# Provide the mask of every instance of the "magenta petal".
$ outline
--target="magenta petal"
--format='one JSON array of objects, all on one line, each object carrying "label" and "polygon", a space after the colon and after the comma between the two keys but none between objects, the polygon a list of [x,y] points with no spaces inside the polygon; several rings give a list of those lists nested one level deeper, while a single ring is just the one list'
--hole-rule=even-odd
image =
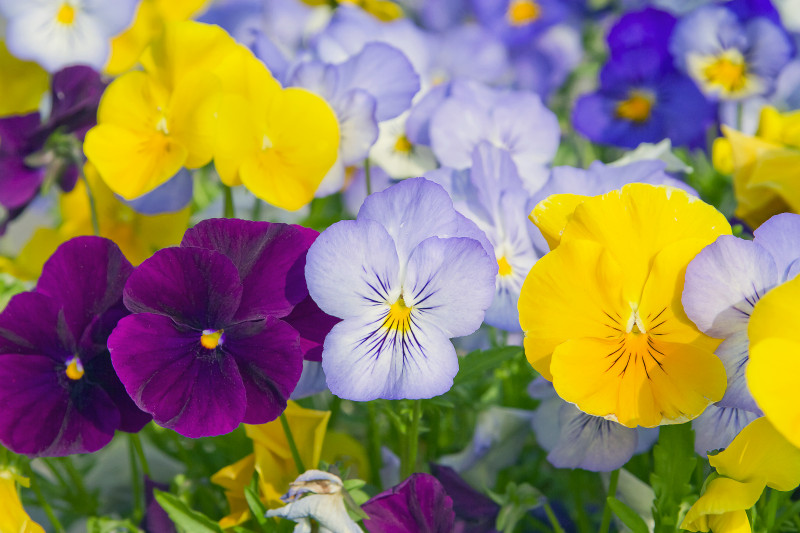
[{"label": "magenta petal", "polygon": [[135,313],[152,313],[170,317],[177,322],[202,330],[208,328],[218,329],[229,323],[238,309],[242,294],[242,288],[236,268],[229,258],[218,252],[196,248],[167,248],[158,251],[138,267],[130,277],[124,289],[124,302],[127,308]]},{"label": "magenta petal", "polygon": [[133,267],[113,241],[101,237],[86,236],[74,238],[61,245],[46,262],[35,291],[47,295],[56,300],[63,306],[70,329],[78,339],[90,323],[98,316],[121,304],[122,292],[126,282],[133,271]]},{"label": "magenta petal", "polygon": [[265,323],[257,334],[244,336],[246,329],[252,328],[251,323],[247,323],[227,329],[224,350],[235,358],[246,391],[247,399],[247,407],[243,422],[250,424],[261,424],[275,419],[285,410],[287,400],[296,386],[302,372],[303,362],[298,333],[294,328],[279,319],[268,317]]},{"label": "magenta petal", "polygon": [[146,313],[124,317],[109,338],[108,344],[113,365],[128,393],[140,409],[152,414],[158,424],[191,438],[225,434],[236,428],[244,417],[246,406],[245,389],[234,359],[223,350],[206,350],[200,343],[201,333],[175,324],[169,317]]},{"label": "magenta petal", "polygon": [[394,488],[379,494],[368,501],[361,508],[370,517],[363,522],[369,533],[403,533],[411,531],[419,533],[449,533],[453,531],[455,517],[452,499],[448,496],[440,482],[430,474],[418,473],[412,475]]},{"label": "magenta petal", "polygon": [[237,268],[244,290],[236,321],[267,316],[283,317],[289,314],[294,306],[303,300],[308,294],[304,276],[305,254],[316,236],[315,231],[290,225],[265,222],[256,222],[234,219],[210,219],[199,223],[185,233],[181,247],[198,247],[217,251],[228,257]]},{"label": "magenta petal", "polygon": [[0,315],[0,354],[9,353],[43,355],[63,364],[74,353],[78,341],[69,329],[56,301],[44,295],[33,292],[27,292],[14,295]]},{"label": "magenta petal", "polygon": [[309,295],[292,310],[291,314],[283,319],[286,322],[300,333],[300,346],[304,360],[320,362],[325,338],[331,330],[341,320],[325,313],[320,309]]}]

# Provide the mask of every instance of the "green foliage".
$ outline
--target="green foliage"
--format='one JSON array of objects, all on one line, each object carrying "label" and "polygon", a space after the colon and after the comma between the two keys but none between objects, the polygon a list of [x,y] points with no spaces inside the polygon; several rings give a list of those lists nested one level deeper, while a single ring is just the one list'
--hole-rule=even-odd
[{"label": "green foliage", "polygon": [[86,533],[145,533],[129,520],[116,520],[104,517],[92,517],[88,519]]},{"label": "green foliage", "polygon": [[634,533],[648,533],[648,528],[644,520],[631,508],[619,500],[612,496],[608,496],[607,503],[615,515]]},{"label": "green foliage", "polygon": [[667,425],[660,428],[659,440],[653,451],[654,459],[654,470],[650,477],[651,485],[655,493],[654,514],[656,533],[677,532],[682,516],[691,502],[693,489],[691,479],[697,463],[697,457],[694,451],[694,432],[688,422],[683,424]]},{"label": "green foliage", "polygon": [[544,502],[544,497],[540,491],[534,487],[526,483],[519,484],[513,483],[508,483],[505,494],[501,495],[490,492],[490,497],[501,506],[496,523],[496,529],[504,533],[511,533],[518,530],[517,528],[521,520],[527,515],[529,511],[541,506]]},{"label": "green foliage", "polygon": [[157,490],[154,490],[154,495],[157,501],[177,526],[180,529],[188,533],[224,533],[218,524],[206,516],[189,508],[187,504],[173,494]]}]

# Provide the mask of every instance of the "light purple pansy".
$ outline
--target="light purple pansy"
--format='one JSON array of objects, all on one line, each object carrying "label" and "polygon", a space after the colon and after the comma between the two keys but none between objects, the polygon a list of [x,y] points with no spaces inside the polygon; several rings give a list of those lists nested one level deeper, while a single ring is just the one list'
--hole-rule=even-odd
[{"label": "light purple pansy", "polygon": [[447,192],[436,184],[422,178],[412,178],[368,197],[360,209],[356,220],[338,222],[323,232],[309,250],[306,266],[306,278],[310,295],[324,312],[342,319],[325,339],[322,361],[330,391],[343,398],[361,401],[376,399],[429,398],[449,391],[458,368],[458,359],[450,338],[468,335],[479,327],[492,300],[498,263],[490,256],[491,246],[477,226],[455,210]]},{"label": "light purple pansy", "polygon": [[0,415],[0,442],[14,452],[34,456],[59,456],[96,451],[110,442],[116,430],[137,432],[152,418],[137,408],[128,396],[113,369],[105,341],[118,321],[128,313],[122,302],[122,290],[133,268],[113,241],[97,237],[77,237],[62,245],[45,264],[35,291],[15,295],[0,316],[0,399],[3,409]]},{"label": "light purple pansy", "polygon": [[729,235],[722,236],[701,251],[690,263],[687,268],[682,300],[687,315],[703,333],[716,338],[724,339],[715,352],[724,363],[728,380],[727,392],[717,406],[744,409],[760,416],[761,412],[748,391],[744,372],[750,355],[747,334],[747,326],[754,306],[768,291],[800,273],[800,215],[785,213],[774,216],[755,230],[752,242]]},{"label": "light purple pansy", "polygon": [[415,473],[398,485],[387,491],[380,493],[362,505],[363,511],[370,517],[364,520],[364,525],[369,533],[405,533],[411,531],[421,533],[452,533],[454,526],[455,516],[452,499],[448,496],[440,482],[430,474]]},{"label": "light purple pansy", "polygon": [[[229,219],[214,219],[203,221],[185,233],[181,246],[160,250],[138,267],[124,288],[124,303],[133,314],[123,319],[108,341],[113,365],[131,397],[141,409],[152,414],[157,423],[191,438],[229,433],[241,423],[267,423],[281,414],[301,374],[304,350],[313,350],[335,320],[324,316],[309,299],[303,276],[305,254],[317,232],[296,226]],[[300,307],[303,320],[292,320]]]}]

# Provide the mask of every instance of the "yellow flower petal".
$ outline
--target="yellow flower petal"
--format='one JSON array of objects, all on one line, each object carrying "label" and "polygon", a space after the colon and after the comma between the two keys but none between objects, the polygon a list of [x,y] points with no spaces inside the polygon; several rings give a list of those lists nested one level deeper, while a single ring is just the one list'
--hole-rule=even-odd
[{"label": "yellow flower petal", "polygon": [[771,338],[779,338],[800,342],[800,308],[797,304],[800,300],[800,276],[788,281],[771,290],[757,302],[748,324],[748,334],[751,349],[761,341]]},{"label": "yellow flower petal", "polygon": [[537,204],[529,217],[532,222],[536,225],[543,235],[552,251],[560,242],[561,236],[568,222],[578,205],[588,198],[585,196],[570,194],[559,194],[552,195]]},{"label": "yellow flower petal", "polygon": [[255,472],[255,454],[251,454],[238,461],[223,468],[211,476],[210,481],[224,488],[231,512],[219,521],[220,527],[227,528],[242,524],[250,518],[249,506],[243,491],[249,484]]},{"label": "yellow flower petal", "polygon": [[209,72],[197,72],[189,74],[178,82],[171,98],[171,103],[167,121],[171,125],[170,136],[188,151],[184,165],[188,168],[199,168],[210,162],[213,156],[217,132],[217,114],[222,94],[220,80]]},{"label": "yellow flower petal", "polygon": [[5,260],[1,270],[10,274],[20,280],[35,280],[41,276],[43,265],[56,249],[68,239],[58,231],[51,228],[37,228],[30,240],[24,245],[15,259],[6,261]]},{"label": "yellow flower petal", "polygon": [[25,512],[18,494],[15,481],[16,477],[14,474],[6,470],[7,471],[0,471],[0,532],[17,533],[44,533],[44,529],[38,524],[31,520],[30,516]]},{"label": "yellow flower petal", "polygon": [[43,97],[49,87],[49,77],[46,71],[35,62],[23,61],[10,54],[7,49],[4,42],[0,40],[0,80],[0,116],[24,114],[38,110]]},{"label": "yellow flower petal", "polygon": [[745,511],[754,505],[758,500],[764,488],[764,482],[744,483],[723,477],[719,477],[712,480],[708,485],[705,492],[695,503],[688,512],[679,528],[691,531],[712,531],[716,533],[742,533],[749,532],[750,528]]},{"label": "yellow flower petal", "polygon": [[800,342],[783,338],[769,338],[750,346],[750,358],[746,371],[748,388],[756,402],[778,431],[795,446],[800,447],[800,409],[797,404],[797,377],[800,373]]},{"label": "yellow flower petal", "polygon": [[329,431],[325,436],[324,442],[322,450],[321,459],[329,464],[341,463],[344,469],[349,469],[349,477],[367,480],[370,479],[370,470],[369,461],[366,450],[363,444],[348,434],[333,431]]}]

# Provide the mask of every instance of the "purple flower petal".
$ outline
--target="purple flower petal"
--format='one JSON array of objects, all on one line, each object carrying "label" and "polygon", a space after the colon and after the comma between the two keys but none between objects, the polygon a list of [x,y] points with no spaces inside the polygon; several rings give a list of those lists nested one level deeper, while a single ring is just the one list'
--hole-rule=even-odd
[{"label": "purple flower petal", "polygon": [[501,507],[491,499],[473,488],[451,467],[430,463],[431,474],[441,483],[446,492],[452,499],[456,520],[456,530],[468,533],[494,533],[497,516]]},{"label": "purple flower petal", "polygon": [[760,413],[755,413],[747,410],[730,407],[722,407],[712,403],[698,418],[692,421],[692,427],[695,432],[695,450],[699,455],[704,456],[710,451],[728,447],[736,436],[744,427],[757,418],[764,416]]},{"label": "purple flower petal", "polygon": [[52,110],[47,122],[47,128],[52,131],[61,128],[75,133],[79,139],[83,139],[87,131],[96,124],[97,109],[99,105],[100,99],[107,84],[103,81],[99,73],[87,66],[79,65],[67,67],[55,73],[52,80]]},{"label": "purple flower petal", "polygon": [[761,411],[752,397],[747,386],[747,382],[745,373],[747,364],[749,360],[749,345],[746,328],[732,334],[721,343],[715,352],[724,364],[727,378],[727,385],[724,396],[717,404],[718,406],[745,409],[761,415]]},{"label": "purple flower petal", "polygon": [[169,485],[156,482],[145,476],[144,480],[145,490],[145,513],[140,526],[149,533],[177,533],[176,526],[165,511],[154,497],[154,489],[165,491],[169,491]]},{"label": "purple flower petal", "polygon": [[[36,288],[37,292],[49,296],[60,303],[64,310],[68,325],[75,336],[79,338],[95,318],[122,304],[122,292],[126,282],[133,271],[133,267],[113,241],[98,237],[86,236],[73,238],[60,246],[46,262]],[[105,345],[105,337],[100,340]],[[110,328],[105,334],[110,333]]]},{"label": "purple flower petal", "polygon": [[772,217],[754,231],[754,241],[765,248],[773,258],[776,264],[779,284],[792,278],[789,271],[791,266],[800,256],[800,215],[789,213],[782,213]]},{"label": "purple flower petal", "polygon": [[[206,349],[200,344],[201,333],[176,324],[170,317],[146,313],[140,313],[123,318],[108,340],[112,363],[127,391],[139,408],[151,414],[158,424],[191,438],[225,434],[236,428],[243,419],[247,406],[245,388],[234,357],[226,351],[224,338],[217,349]],[[205,250],[212,260],[221,255]]]},{"label": "purple flower petal", "polygon": [[330,331],[340,320],[323,312],[309,295],[293,309],[291,314],[282,320],[293,327],[300,335],[300,347],[304,359],[308,361],[321,361],[322,348],[325,338]]},{"label": "purple flower petal", "polygon": [[281,320],[269,316],[265,324],[252,322],[239,324],[226,329],[223,350],[232,356],[236,362],[246,392],[247,406],[242,422],[249,424],[261,424],[274,420],[285,410],[287,400],[297,384],[303,368],[298,332]]},{"label": "purple flower petal", "polygon": [[399,485],[374,497],[365,503],[362,508],[369,518],[364,521],[364,525],[370,533],[404,533],[412,531],[416,533],[449,533],[453,531],[455,517],[452,500],[447,494],[439,481],[429,474],[418,473],[413,474]]},{"label": "purple flower petal", "polygon": [[216,251],[228,257],[238,271],[243,289],[241,300],[235,319],[240,320],[268,316],[283,317],[289,314],[294,306],[308,295],[303,272],[306,252],[317,235],[315,231],[295,226],[265,222],[256,222],[233,219],[213,219],[203,221],[186,231],[180,247],[197,247]]},{"label": "purple flower petal", "polygon": [[153,313],[169,317],[179,323],[190,326],[198,330],[222,328],[230,323],[239,308],[243,290],[236,268],[229,258],[218,252],[199,248],[167,248],[158,251],[140,265],[130,277],[124,289],[124,302],[127,308],[135,313]]}]

